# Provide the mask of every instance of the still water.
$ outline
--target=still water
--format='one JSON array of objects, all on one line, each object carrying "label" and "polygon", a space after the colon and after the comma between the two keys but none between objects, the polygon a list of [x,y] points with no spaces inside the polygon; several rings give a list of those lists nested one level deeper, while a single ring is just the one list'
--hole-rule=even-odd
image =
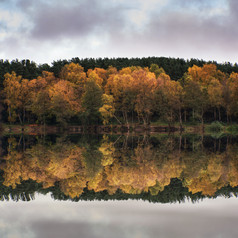
[{"label": "still water", "polygon": [[206,237],[211,238],[224,237],[230,237],[234,238],[238,237],[237,225],[238,219],[238,206],[236,198],[218,198],[214,200],[206,199],[201,202],[193,204],[189,202],[178,204],[156,204],[143,201],[96,201],[90,202],[86,201],[82,201],[75,203],[67,201],[54,201],[48,196],[38,195],[34,201],[28,202],[2,202],[0,206],[1,213],[0,224],[0,236],[6,238],[20,237],[29,238],[35,237],[54,238],[52,237],[63,238],[67,237],[74,238],[78,237],[93,238],[99,238],[103,237],[108,238],[114,237],[119,238],[123,237],[128,238],[148,238],[160,237],[169,238]]},{"label": "still water", "polygon": [[87,238],[100,237],[130,237],[134,238],[161,237],[167,238],[178,237],[238,237],[237,225],[238,221],[238,205],[236,196],[238,192],[238,138],[230,136],[217,137],[208,137],[197,135],[182,136],[166,135],[123,136],[117,135],[53,135],[49,136],[10,136],[2,138],[0,189],[1,193],[0,212],[0,237],[9,238],[60,237],[83,237]]}]

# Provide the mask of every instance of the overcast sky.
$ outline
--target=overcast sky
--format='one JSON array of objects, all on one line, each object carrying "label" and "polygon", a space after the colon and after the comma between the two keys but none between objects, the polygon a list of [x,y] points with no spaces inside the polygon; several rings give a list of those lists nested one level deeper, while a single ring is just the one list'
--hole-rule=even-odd
[{"label": "overcast sky", "polygon": [[28,59],[33,60],[37,63],[50,63],[54,60],[63,59],[93,57],[138,57],[157,56],[176,57],[188,59],[194,58],[224,62],[229,61],[233,63],[238,62],[237,56],[238,50],[238,0],[125,0],[19,0],[0,0],[0,59]]}]

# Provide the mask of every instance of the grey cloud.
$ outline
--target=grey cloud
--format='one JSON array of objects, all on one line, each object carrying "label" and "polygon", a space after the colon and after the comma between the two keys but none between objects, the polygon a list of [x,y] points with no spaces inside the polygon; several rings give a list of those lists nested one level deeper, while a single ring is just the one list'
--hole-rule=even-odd
[{"label": "grey cloud", "polygon": [[29,0],[20,0],[17,2],[17,6],[21,9],[22,9],[23,12],[25,12],[29,10],[33,4],[33,1]]},{"label": "grey cloud", "polygon": [[210,5],[210,3],[208,3],[213,1],[201,0],[192,0],[194,1],[188,0],[181,0],[178,2],[179,1],[174,1],[174,0],[171,2],[175,2],[181,6],[188,7],[193,5],[194,7],[194,5],[200,7],[206,7]]},{"label": "grey cloud", "polygon": [[36,237],[37,238],[43,237],[46,238],[56,237],[59,238],[69,237],[74,238],[83,237],[87,238],[88,237],[94,237],[92,233],[92,228],[91,230],[87,223],[77,223],[73,222],[69,223],[65,223],[53,221],[49,221],[45,222],[41,221],[34,224],[32,224],[32,230],[34,230]]},{"label": "grey cloud", "polygon": [[64,4],[60,1],[53,4],[48,3],[43,1],[39,1],[35,2],[27,0],[23,0],[18,4],[25,12],[28,16],[31,21],[32,21],[33,27],[30,33],[30,37],[37,39],[44,40],[62,38],[69,38],[77,36],[82,37],[92,33],[98,30],[103,31],[113,31],[117,28],[118,30],[122,29],[124,24],[123,15],[123,9],[119,6],[109,6],[111,5],[104,6],[100,2],[96,0],[86,1],[79,1],[72,4]]},{"label": "grey cloud", "polygon": [[[150,16],[150,20],[145,29],[140,32],[133,32],[132,30],[130,35],[120,35],[120,39],[114,38],[110,48],[120,48],[119,52],[124,52],[124,56],[126,56],[126,51],[139,57],[144,56],[158,55],[189,58],[202,58],[206,60],[233,61],[237,60],[236,52],[238,51],[238,28],[236,27],[238,14],[238,1],[233,0],[229,0],[230,7],[227,12],[214,14],[205,14],[217,8],[217,5],[206,5],[205,1],[192,1],[199,3],[199,9],[194,8],[194,6],[186,0],[181,1],[181,4],[184,4],[184,8],[178,5],[176,0],[171,0],[170,5],[174,3],[176,7],[165,6],[164,11],[156,12],[154,11]],[[204,9],[204,11],[200,11],[200,9]],[[225,6],[226,10],[228,5]]]},{"label": "grey cloud", "polygon": [[[158,15],[154,14],[151,18],[150,25],[149,23],[145,34],[143,34],[142,38],[147,37],[143,41],[149,40],[163,45],[163,48],[177,51],[179,47],[184,49],[185,51],[191,49],[195,52],[207,51],[207,53],[214,51],[230,54],[233,50],[237,52],[238,48],[238,44],[237,40],[238,34],[238,30],[234,28],[234,23],[232,23],[233,19],[230,18],[230,14],[218,16],[214,15],[208,16],[205,18],[200,16],[199,13],[192,12],[185,9],[177,11],[173,9],[172,11],[167,11],[163,14]],[[237,1],[230,1],[230,4],[234,4],[233,8],[236,8],[238,5]]]},{"label": "grey cloud", "polygon": [[237,15],[238,9],[238,1],[236,0],[228,0],[229,5],[230,9],[230,10],[232,17],[236,19],[236,22],[232,23],[234,24],[233,26],[237,25],[238,13]]},{"label": "grey cloud", "polygon": [[[162,56],[193,58],[199,58],[223,61],[221,60],[233,61],[237,60],[236,52],[238,51],[238,28],[236,27],[238,19],[238,1],[234,0],[227,0],[228,14],[209,14],[209,11],[215,10],[219,5],[213,4],[218,1],[196,0],[168,0],[168,5],[154,5],[153,9],[147,9],[145,13],[146,15],[145,28],[137,28],[134,22],[130,21],[130,12],[134,9],[140,9],[140,5],[137,0],[132,0],[127,3],[126,0],[121,1],[113,0],[109,1],[91,0],[50,0],[52,1],[42,0],[35,1],[29,0],[16,0],[17,4],[18,10],[25,14],[32,27],[18,29],[17,34],[8,36],[4,41],[0,40],[0,45],[1,55],[14,58],[23,55],[31,58],[35,57],[34,60],[44,62],[45,58],[52,60],[60,58],[68,58],[77,56],[88,57],[115,57],[122,56],[129,57]],[[97,39],[101,43],[97,46],[92,46],[91,40]],[[68,42],[73,43],[68,47]]]}]

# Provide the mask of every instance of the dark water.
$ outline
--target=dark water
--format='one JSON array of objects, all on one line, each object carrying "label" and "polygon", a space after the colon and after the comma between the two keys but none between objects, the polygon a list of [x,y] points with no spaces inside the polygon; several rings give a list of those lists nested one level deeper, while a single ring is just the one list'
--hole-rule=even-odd
[{"label": "dark water", "polygon": [[238,205],[236,197],[238,193],[238,137],[224,136],[219,138],[197,135],[182,136],[168,135],[139,136],[99,135],[67,135],[31,136],[11,136],[2,138],[0,186],[1,200],[0,237],[117,237],[238,237],[238,232],[236,228],[238,221]]}]

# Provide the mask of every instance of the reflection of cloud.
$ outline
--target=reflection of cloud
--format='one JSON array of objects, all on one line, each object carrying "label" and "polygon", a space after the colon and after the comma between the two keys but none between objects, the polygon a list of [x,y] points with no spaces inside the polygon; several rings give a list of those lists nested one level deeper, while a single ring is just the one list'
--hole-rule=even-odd
[{"label": "reflection of cloud", "polygon": [[[0,237],[7,238],[17,238],[21,237],[28,238],[32,238],[36,236],[28,229],[28,225],[26,223],[24,227],[20,222],[15,221],[11,222],[12,221],[6,221],[0,220]],[[20,219],[19,217],[18,219]]]},{"label": "reflection of cloud", "polygon": [[5,229],[7,225],[5,225],[7,224],[3,222],[5,221],[0,220],[0,230],[1,230]]},{"label": "reflection of cloud", "polygon": [[52,201],[50,197],[36,196],[36,200],[29,202],[0,202],[1,213],[0,228],[0,237],[8,238],[12,237],[37,238],[63,238],[67,237],[74,238],[78,237],[91,238],[112,238],[110,237],[119,238],[123,237],[128,238],[145,238],[164,237],[169,238],[179,237],[187,238],[194,237],[194,233],[199,237],[209,237],[214,238],[219,236],[233,238],[238,237],[237,224],[238,214],[233,212],[238,209],[237,198],[228,199],[220,198],[213,200],[206,199],[202,202],[194,204],[190,203],[178,204],[156,204],[140,201],[120,201],[98,202],[77,202],[79,203],[68,202]]},{"label": "reflection of cloud", "polygon": [[60,238],[70,237],[71,238],[82,237],[86,238],[91,237],[95,237],[93,236],[92,235],[92,226],[91,228],[88,224],[73,222],[69,223],[65,223],[52,221],[40,221],[32,225],[32,229],[35,231],[36,237],[53,238],[55,237]]}]

